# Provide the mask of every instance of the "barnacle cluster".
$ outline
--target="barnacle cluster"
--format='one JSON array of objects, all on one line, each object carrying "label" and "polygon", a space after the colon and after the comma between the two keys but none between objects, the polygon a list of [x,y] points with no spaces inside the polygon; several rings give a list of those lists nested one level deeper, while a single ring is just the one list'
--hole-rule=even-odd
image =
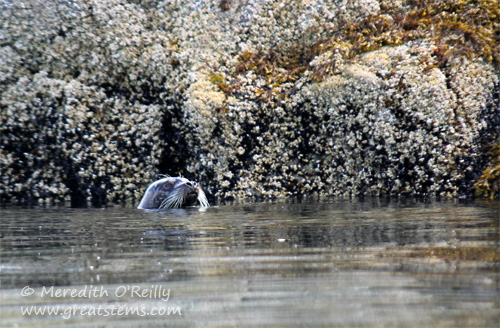
[{"label": "barnacle cluster", "polygon": [[[0,196],[2,203],[70,203],[74,205],[137,202],[148,184],[160,173],[183,175],[199,182],[210,195],[219,199],[249,197],[282,197],[315,193],[319,195],[402,194],[444,196],[468,195],[487,164],[486,145],[499,138],[498,126],[499,108],[499,8],[497,0],[307,1],[157,1],[145,0],[126,3],[117,0],[53,1],[32,0],[20,2],[0,2],[0,53],[1,169]],[[476,185],[476,190],[487,190],[488,197],[499,193],[493,189],[495,162]]]}]

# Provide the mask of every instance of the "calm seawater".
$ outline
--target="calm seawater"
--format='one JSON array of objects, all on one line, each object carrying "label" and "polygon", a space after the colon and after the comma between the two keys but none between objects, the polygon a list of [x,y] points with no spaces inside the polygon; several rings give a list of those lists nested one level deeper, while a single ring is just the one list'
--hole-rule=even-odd
[{"label": "calm seawater", "polygon": [[500,201],[417,202],[412,200],[386,201],[370,199],[362,201],[343,200],[258,203],[214,206],[202,211],[198,208],[152,211],[116,207],[103,209],[1,209],[0,240],[0,327],[50,327],[59,326],[82,327],[293,327],[498,327],[500,320]]}]

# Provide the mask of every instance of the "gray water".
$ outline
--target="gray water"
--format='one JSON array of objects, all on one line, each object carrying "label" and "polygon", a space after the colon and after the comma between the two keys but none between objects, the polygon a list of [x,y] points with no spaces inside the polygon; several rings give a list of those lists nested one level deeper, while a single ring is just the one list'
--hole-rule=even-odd
[{"label": "gray water", "polygon": [[314,201],[259,203],[159,211],[148,211],[128,208],[86,209],[2,209],[0,228],[0,325],[7,327],[173,327],[292,327],[497,327],[500,320],[500,255],[499,202],[446,202],[384,201],[377,199],[361,201]]}]

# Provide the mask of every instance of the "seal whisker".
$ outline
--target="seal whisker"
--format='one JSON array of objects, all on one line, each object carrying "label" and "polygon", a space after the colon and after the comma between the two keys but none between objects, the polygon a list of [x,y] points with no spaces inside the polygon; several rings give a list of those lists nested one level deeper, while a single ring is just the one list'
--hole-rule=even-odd
[{"label": "seal whisker", "polygon": [[201,206],[204,207],[208,207],[210,206],[205,194],[201,189],[198,189],[198,201],[199,201]]},{"label": "seal whisker", "polygon": [[172,208],[179,207],[177,204],[179,200],[178,194],[176,193],[173,194],[163,200],[159,208],[162,209],[168,208]]},{"label": "seal whisker", "polygon": [[179,196],[175,199],[175,204],[174,202],[173,208],[180,208],[182,204],[184,199],[183,198],[181,195],[177,195]]},{"label": "seal whisker", "polygon": [[177,199],[176,197],[173,203],[172,208],[180,208],[183,201],[182,197],[179,196],[181,195],[177,195]]},{"label": "seal whisker", "polygon": [[161,203],[159,207],[159,209],[162,209],[167,208],[169,200],[168,202],[168,198],[165,198]]},{"label": "seal whisker", "polygon": [[170,195],[169,197],[165,198],[163,202],[162,203],[162,207],[160,208],[168,208],[172,207],[172,204],[175,200],[175,195]]},{"label": "seal whisker", "polygon": [[183,195],[179,192],[175,192],[168,198],[171,198],[171,203],[169,207],[172,208],[180,208],[183,202],[184,202],[184,198]]}]

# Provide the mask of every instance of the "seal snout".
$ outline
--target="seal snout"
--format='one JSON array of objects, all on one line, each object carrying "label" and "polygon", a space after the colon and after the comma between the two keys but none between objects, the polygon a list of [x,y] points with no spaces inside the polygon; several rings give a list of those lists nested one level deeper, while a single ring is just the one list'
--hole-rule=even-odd
[{"label": "seal snout", "polygon": [[197,187],[197,183],[193,181],[189,181],[185,182],[186,185],[190,187],[195,188]]}]

